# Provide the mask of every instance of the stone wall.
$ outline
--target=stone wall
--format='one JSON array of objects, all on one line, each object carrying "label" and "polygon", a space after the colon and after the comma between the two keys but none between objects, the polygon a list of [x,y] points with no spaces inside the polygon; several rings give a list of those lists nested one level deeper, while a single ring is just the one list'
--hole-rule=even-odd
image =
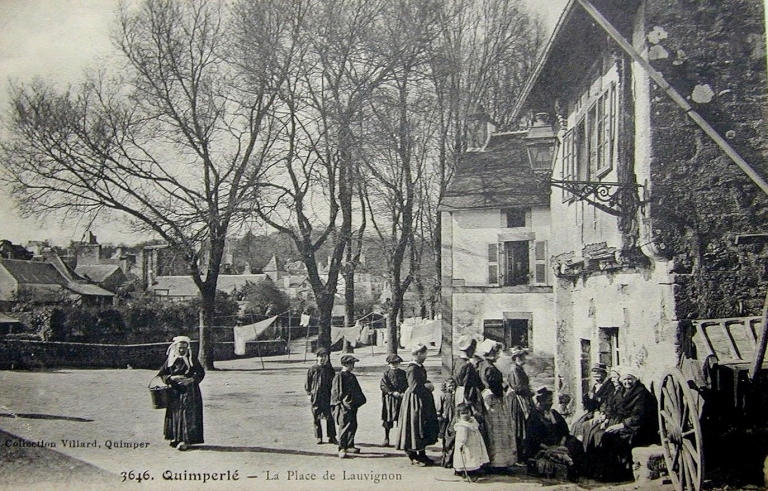
[{"label": "stone wall", "polygon": [[[768,285],[768,248],[761,245],[736,246],[735,235],[742,233],[768,232],[768,198],[654,83],[650,85],[651,198],[649,226],[657,252],[674,261],[676,318],[680,319],[759,315]],[[766,76],[766,49],[763,3],[759,0],[649,0],[644,7],[646,42],[651,63],[738,152],[749,163],[764,176],[768,176],[768,96]]]},{"label": "stone wall", "polygon": [[[166,357],[167,343],[157,343],[126,345],[31,341],[23,340],[0,340],[0,368],[52,368],[65,367],[88,368],[125,368],[129,366],[133,368],[159,369]],[[234,342],[221,342],[215,344],[215,359],[220,361],[232,359],[285,354],[286,344],[282,339],[272,341],[258,341],[246,343],[246,354],[241,357],[234,354]],[[197,351],[197,342],[193,341],[193,351]]]}]

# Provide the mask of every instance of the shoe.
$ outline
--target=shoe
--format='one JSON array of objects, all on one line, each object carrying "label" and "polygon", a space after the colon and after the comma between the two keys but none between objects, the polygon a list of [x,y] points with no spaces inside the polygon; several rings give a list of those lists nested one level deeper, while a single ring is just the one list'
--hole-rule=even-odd
[{"label": "shoe", "polygon": [[170,447],[176,448],[176,446],[177,446],[179,442],[174,440],[172,441],[170,441]]},{"label": "shoe", "polygon": [[360,453],[360,449],[356,447],[351,447],[347,449],[347,452],[350,453],[358,454]]},{"label": "shoe", "polygon": [[323,442],[321,438],[319,439],[317,439],[316,444],[321,445],[319,444],[323,444]]},{"label": "shoe", "polygon": [[328,441],[329,444],[338,444],[338,442],[336,438],[334,437],[330,437]]},{"label": "shoe", "polygon": [[342,450],[338,452],[339,458],[347,458],[347,452],[343,450]]},{"label": "shoe", "polygon": [[425,462],[420,460],[411,461],[412,465],[415,465],[419,467],[428,467],[426,466],[430,465]]},{"label": "shoe", "polygon": [[185,442],[179,442],[176,447],[178,450],[183,451],[187,450],[188,446]]},{"label": "shoe", "polygon": [[383,443],[382,444],[383,447],[388,447],[390,446],[390,442],[389,439],[384,439]]}]

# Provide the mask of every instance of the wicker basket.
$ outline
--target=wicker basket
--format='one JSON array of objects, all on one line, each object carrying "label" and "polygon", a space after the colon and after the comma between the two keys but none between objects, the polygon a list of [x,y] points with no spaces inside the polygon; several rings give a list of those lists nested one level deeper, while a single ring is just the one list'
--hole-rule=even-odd
[{"label": "wicker basket", "polygon": [[[169,385],[164,384],[158,376],[155,376],[150,382],[148,386],[150,393],[153,406],[156,409],[163,409],[168,408],[171,404],[171,402],[175,396],[175,390]],[[160,384],[153,384],[156,380],[160,382]]]}]

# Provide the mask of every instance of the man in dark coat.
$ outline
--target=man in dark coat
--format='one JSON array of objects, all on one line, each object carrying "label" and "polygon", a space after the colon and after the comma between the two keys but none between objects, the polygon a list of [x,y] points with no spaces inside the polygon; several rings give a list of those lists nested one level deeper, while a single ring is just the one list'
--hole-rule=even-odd
[{"label": "man in dark coat", "polygon": [[606,480],[613,481],[629,480],[633,478],[631,448],[650,445],[658,442],[657,402],[655,398],[637,378],[631,369],[625,369],[621,377],[621,383],[624,389],[623,397],[615,401],[611,420],[616,422],[606,427],[599,449],[599,457],[604,459],[609,465],[604,476],[599,476]]},{"label": "man in dark coat", "polygon": [[331,409],[331,394],[332,382],[335,375],[335,371],[331,365],[329,353],[325,348],[319,348],[316,353],[317,359],[317,363],[308,369],[305,385],[305,391],[310,399],[315,435],[318,444],[322,444],[322,418],[326,419],[326,430],[329,443],[337,443],[335,425]]},{"label": "man in dark coat", "polygon": [[392,427],[398,420],[403,395],[408,386],[406,372],[398,367],[403,359],[396,354],[389,354],[385,360],[390,366],[384,373],[380,382],[380,387],[382,394],[382,409],[381,416],[385,434],[383,446],[387,447],[390,445],[389,438],[389,434]]},{"label": "man in dark coat", "polygon": [[331,394],[331,404],[336,422],[338,426],[338,445],[340,458],[346,458],[348,453],[360,453],[359,449],[354,446],[357,427],[357,409],[367,402],[357,379],[353,372],[355,363],[360,360],[351,355],[343,355],[340,360],[342,367],[341,371],[336,374],[333,380]]},{"label": "man in dark coat", "polygon": [[196,357],[192,355],[190,349],[191,339],[185,336],[176,336],[167,351],[167,359],[157,375],[165,382],[173,388],[173,396],[166,410],[164,422],[164,436],[166,440],[170,440],[170,445],[180,450],[185,450],[189,445],[203,443],[203,405],[201,392],[199,386],[205,375],[205,371]]},{"label": "man in dark coat", "polygon": [[426,446],[436,443],[439,431],[439,425],[433,395],[434,386],[427,378],[427,372],[423,365],[427,355],[427,348],[423,345],[417,345],[412,351],[414,359],[408,366],[406,371],[408,383],[408,388],[404,395],[399,420],[399,431],[397,449],[405,451],[412,464],[424,466],[435,464],[426,455]]}]

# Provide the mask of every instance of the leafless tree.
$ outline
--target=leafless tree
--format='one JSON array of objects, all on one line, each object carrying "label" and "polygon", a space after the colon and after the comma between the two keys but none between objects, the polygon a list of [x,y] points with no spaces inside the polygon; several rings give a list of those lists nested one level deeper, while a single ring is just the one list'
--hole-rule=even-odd
[{"label": "leafless tree", "polygon": [[[359,202],[357,180],[359,164],[355,152],[360,142],[353,131],[371,94],[390,75],[391,63],[383,56],[379,33],[382,28],[382,12],[387,4],[386,0],[328,0],[302,2],[310,12],[297,35],[301,56],[291,80],[281,92],[282,123],[286,130],[281,144],[285,152],[269,185],[271,192],[263,196],[255,210],[266,223],[291,237],[302,257],[318,308],[320,326],[317,344],[327,347],[330,343],[330,322],[340,274],[346,274],[351,296],[354,291],[354,266],[359,259],[361,241],[365,223],[355,211],[354,203]],[[322,272],[317,250],[330,241],[332,247],[326,270]],[[352,243],[358,243],[356,251],[345,252]]]},{"label": "leafless tree", "polygon": [[510,119],[513,108],[535,63],[537,52],[543,40],[543,31],[540,21],[529,14],[520,0],[447,0],[443,5],[439,21],[441,34],[432,45],[429,73],[438,112],[436,119],[439,125],[434,168],[429,174],[431,182],[425,183],[430,189],[426,194],[428,200],[425,204],[431,211],[423,216],[428,223],[424,230],[433,246],[435,270],[434,298],[439,298],[441,286],[441,219],[438,210],[462,153],[468,148],[468,126],[472,117],[483,116],[500,131],[514,129],[516,122]]},{"label": "leafless tree", "polygon": [[[3,173],[23,211],[30,215],[61,210],[78,213],[119,212],[138,230],[154,232],[183,253],[201,297],[199,356],[206,367],[213,368],[212,320],[215,295],[226,235],[232,224],[242,219],[250,208],[244,204],[258,194],[260,183],[274,158],[276,139],[282,129],[273,117],[277,96],[287,80],[295,53],[293,33],[305,12],[292,1],[268,0],[231,5],[223,2],[148,0],[136,8],[122,7],[114,38],[121,57],[115,76],[92,72],[83,85],[62,92],[43,82],[16,86],[11,89],[12,108],[8,118],[9,139],[2,144]],[[200,262],[201,250],[207,250],[205,265]]]}]

